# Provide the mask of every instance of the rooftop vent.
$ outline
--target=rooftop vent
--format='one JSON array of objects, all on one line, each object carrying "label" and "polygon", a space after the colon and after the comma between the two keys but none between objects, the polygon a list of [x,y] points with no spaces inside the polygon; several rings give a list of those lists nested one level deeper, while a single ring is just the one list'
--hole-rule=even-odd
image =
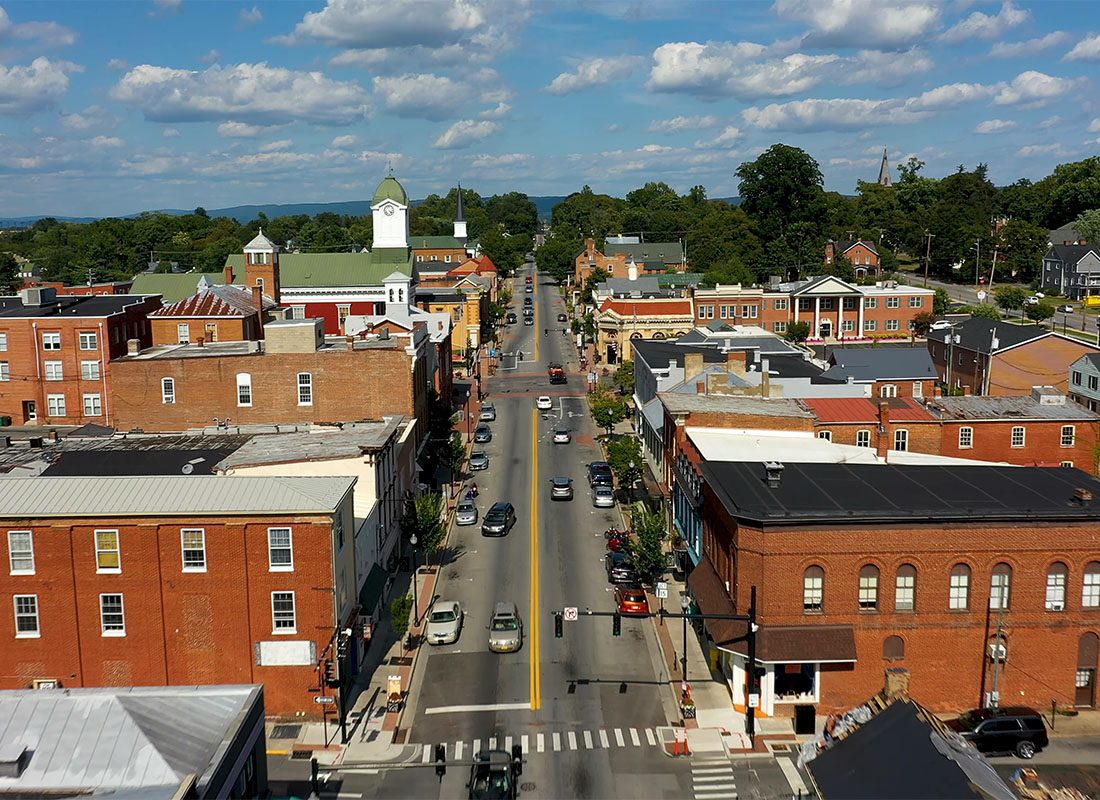
[{"label": "rooftop vent", "polygon": [[1093,491],[1083,487],[1079,487],[1074,490],[1073,501],[1076,505],[1082,506],[1089,505],[1093,498]]},{"label": "rooftop vent", "polygon": [[764,462],[766,477],[766,481],[769,488],[777,488],[781,485],[784,466],[782,463],[773,461]]},{"label": "rooftop vent", "polygon": [[0,747],[0,777],[7,778],[19,778],[24,771],[33,752],[21,744],[11,742]]}]

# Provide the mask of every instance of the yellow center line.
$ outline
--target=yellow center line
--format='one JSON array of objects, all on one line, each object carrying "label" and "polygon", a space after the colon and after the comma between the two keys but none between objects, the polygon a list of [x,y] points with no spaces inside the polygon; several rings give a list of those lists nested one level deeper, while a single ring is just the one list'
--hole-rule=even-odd
[{"label": "yellow center line", "polygon": [[538,412],[535,408],[532,412],[532,452],[531,517],[531,607],[529,621],[529,640],[531,644],[531,674],[530,678],[531,710],[541,709],[540,635],[539,586],[538,506]]}]

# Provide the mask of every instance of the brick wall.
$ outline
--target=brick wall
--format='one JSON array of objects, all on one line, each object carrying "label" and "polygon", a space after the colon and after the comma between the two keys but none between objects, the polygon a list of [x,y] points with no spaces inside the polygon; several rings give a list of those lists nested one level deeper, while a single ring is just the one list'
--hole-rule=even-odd
[{"label": "brick wall", "polygon": [[209,317],[205,318],[165,317],[153,316],[149,320],[153,345],[174,345],[180,342],[180,325],[188,325],[187,341],[196,342],[200,336],[207,342],[256,340],[260,337],[254,314],[247,318],[237,317]]},{"label": "brick wall", "polygon": [[[1074,466],[1092,474],[1097,474],[1097,446],[1100,423],[1084,421],[1005,420],[1001,421],[949,421],[942,424],[942,442],[940,450],[942,455],[989,461],[1000,461],[1025,466],[1056,466],[1068,460]],[[1024,444],[1020,447],[1012,447],[1012,429],[1018,426],[1025,428]],[[972,430],[972,447],[960,447],[959,430],[965,426]],[[1062,428],[1066,425],[1073,425],[1073,444],[1067,447],[1062,445]]]},{"label": "brick wall", "polygon": [[624,254],[606,256],[597,249],[594,240],[588,239],[586,243],[586,249],[575,260],[574,282],[579,287],[583,287],[594,269],[602,269],[612,277],[627,278],[627,260]]}]

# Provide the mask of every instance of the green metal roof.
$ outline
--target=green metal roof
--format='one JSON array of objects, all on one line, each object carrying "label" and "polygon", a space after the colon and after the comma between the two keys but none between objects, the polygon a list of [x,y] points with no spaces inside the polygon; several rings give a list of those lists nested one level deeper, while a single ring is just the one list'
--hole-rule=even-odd
[{"label": "green metal roof", "polygon": [[416,236],[410,237],[410,246],[414,249],[465,249],[466,245],[465,240],[458,239],[453,236],[447,235],[439,236]]},{"label": "green metal roof", "polygon": [[[285,288],[381,285],[383,280],[395,271],[412,276],[412,263],[407,251],[402,248],[380,248],[370,253],[288,253],[279,255],[280,285]],[[227,265],[233,268],[234,274],[243,276],[246,265],[244,254],[230,254],[227,259]]]},{"label": "green metal roof", "polygon": [[[191,273],[142,273],[135,277],[131,294],[160,294],[163,298],[163,302],[167,305],[183,300],[196,294],[199,281],[205,277],[210,284],[225,285],[225,272],[209,273]],[[244,264],[243,254],[239,257],[242,268]],[[240,278],[243,283],[243,269]]]},{"label": "green metal roof", "polygon": [[392,175],[386,177],[380,184],[373,198],[372,205],[377,204],[387,199],[393,200],[403,205],[407,206],[409,202],[407,194],[402,185]]}]

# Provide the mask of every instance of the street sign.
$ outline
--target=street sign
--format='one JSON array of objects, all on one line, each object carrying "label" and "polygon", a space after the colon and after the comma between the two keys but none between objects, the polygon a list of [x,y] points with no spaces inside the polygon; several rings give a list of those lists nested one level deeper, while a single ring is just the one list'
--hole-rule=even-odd
[{"label": "street sign", "polygon": [[667,582],[657,582],[655,586],[655,594],[658,599],[668,599],[668,586]]},{"label": "street sign", "polygon": [[588,382],[591,384],[595,384],[597,380],[597,375],[595,371],[591,371],[588,375]]},{"label": "street sign", "polygon": [[498,351],[494,348],[490,348],[489,353],[491,358],[496,358],[498,355]]},{"label": "street sign", "polygon": [[977,297],[980,303],[984,303],[987,296],[987,292],[983,290],[979,290],[977,293]]},{"label": "street sign", "polygon": [[759,708],[760,702],[760,695],[757,693],[750,693],[748,699],[748,708]]},{"label": "street sign", "polygon": [[565,607],[564,609],[563,618],[567,621],[576,621],[578,618],[578,607]]},{"label": "street sign", "polygon": [[327,696],[315,696],[313,699],[316,704],[323,704],[321,705],[334,704],[336,698]]}]

